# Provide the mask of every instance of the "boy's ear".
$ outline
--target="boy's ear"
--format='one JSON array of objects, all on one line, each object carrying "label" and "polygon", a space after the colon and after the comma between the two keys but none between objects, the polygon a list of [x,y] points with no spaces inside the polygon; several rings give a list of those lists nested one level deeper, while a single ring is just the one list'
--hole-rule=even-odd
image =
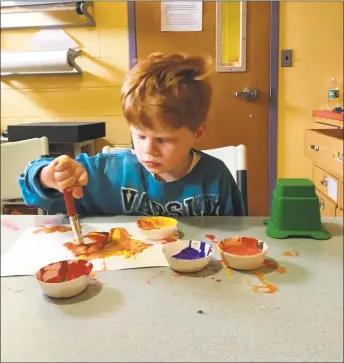
[{"label": "boy's ear", "polygon": [[195,133],[194,137],[196,140],[200,138],[206,134],[206,123],[203,123],[197,130]]}]

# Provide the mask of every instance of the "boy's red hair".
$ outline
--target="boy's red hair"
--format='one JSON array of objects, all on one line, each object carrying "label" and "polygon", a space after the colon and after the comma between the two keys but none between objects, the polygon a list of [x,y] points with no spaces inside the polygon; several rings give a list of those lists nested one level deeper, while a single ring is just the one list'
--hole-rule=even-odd
[{"label": "boy's red hair", "polygon": [[207,79],[209,74],[207,62],[202,57],[190,56],[182,54],[163,55],[159,53],[153,53],[145,59],[138,62],[136,66],[130,70],[122,87],[121,94],[121,102],[124,115],[130,124],[138,128],[144,127],[151,128],[155,120],[167,128],[180,128],[184,126],[195,132],[205,120],[210,106],[212,91],[210,84]]}]

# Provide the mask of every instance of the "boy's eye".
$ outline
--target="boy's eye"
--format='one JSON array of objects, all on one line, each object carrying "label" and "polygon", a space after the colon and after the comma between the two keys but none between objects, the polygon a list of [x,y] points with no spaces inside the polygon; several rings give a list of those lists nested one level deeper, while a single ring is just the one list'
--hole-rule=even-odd
[{"label": "boy's eye", "polygon": [[142,135],[138,135],[138,137],[140,140],[144,140],[146,137]]},{"label": "boy's eye", "polygon": [[160,143],[163,143],[167,140],[163,138],[159,138],[156,140]]}]

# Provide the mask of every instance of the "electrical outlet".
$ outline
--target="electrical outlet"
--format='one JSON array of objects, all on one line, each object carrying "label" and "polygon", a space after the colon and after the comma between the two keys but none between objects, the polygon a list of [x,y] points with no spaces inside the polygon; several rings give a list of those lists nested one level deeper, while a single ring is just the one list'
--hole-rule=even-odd
[{"label": "electrical outlet", "polygon": [[292,50],[290,49],[283,49],[281,52],[281,67],[292,67]]}]

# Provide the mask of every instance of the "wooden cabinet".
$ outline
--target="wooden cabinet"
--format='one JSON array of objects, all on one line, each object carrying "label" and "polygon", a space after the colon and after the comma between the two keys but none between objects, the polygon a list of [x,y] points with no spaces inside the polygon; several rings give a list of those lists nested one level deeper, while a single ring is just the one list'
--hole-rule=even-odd
[{"label": "wooden cabinet", "polygon": [[319,198],[319,206],[322,216],[336,217],[343,217],[343,171],[343,119],[343,114],[326,111],[313,111],[313,115],[315,123],[312,129],[306,130],[305,137],[305,153],[313,162],[312,180],[315,186],[317,194]]},{"label": "wooden cabinet", "polygon": [[316,194],[318,195],[319,199],[319,206],[321,214],[321,216],[325,216],[323,217],[330,216],[336,216],[336,203],[331,200],[327,195],[321,192],[317,189],[316,190]]},{"label": "wooden cabinet", "polygon": [[338,204],[339,200],[339,181],[337,177],[335,177],[326,171],[320,168],[318,165],[314,164],[313,167],[312,180],[314,184],[316,189],[320,191],[329,198],[337,204]]},{"label": "wooden cabinet", "polygon": [[326,166],[326,169],[333,175],[343,178],[343,127],[338,129],[322,129],[314,130],[316,129],[306,130],[305,145],[305,154],[312,159],[315,165]]},{"label": "wooden cabinet", "polygon": [[342,217],[343,218],[344,217],[344,213],[343,209],[337,208],[336,209],[336,217]]}]

